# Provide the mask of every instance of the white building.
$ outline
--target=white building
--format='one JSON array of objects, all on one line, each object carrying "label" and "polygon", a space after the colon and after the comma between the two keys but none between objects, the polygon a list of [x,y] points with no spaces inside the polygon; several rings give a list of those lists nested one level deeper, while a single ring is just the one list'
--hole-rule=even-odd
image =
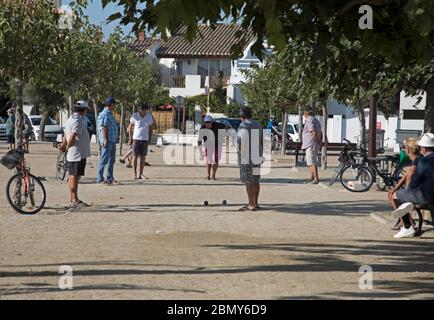
[{"label": "white building", "polygon": [[185,39],[186,28],[181,28],[166,40],[145,38],[142,34],[133,45],[133,49],[142,55],[146,55],[160,64],[163,84],[169,88],[169,95],[173,97],[179,96],[186,97],[207,94],[207,87],[211,90],[222,83],[229,101],[244,103],[239,87],[240,83],[244,80],[241,70],[250,67],[254,64],[260,64],[260,60],[251,54],[251,46],[256,42],[252,33],[244,33],[245,39],[243,47],[243,56],[239,59],[234,60],[231,56],[231,50],[234,45],[239,45],[238,32],[244,32],[240,26],[235,25],[219,24],[214,27],[203,24],[198,26],[198,37],[191,43]]},{"label": "white building", "polygon": [[[377,129],[384,130],[384,146],[387,148],[395,148],[402,142],[399,136],[395,135],[397,130],[409,130],[409,136],[423,132],[424,124],[424,111],[426,103],[426,94],[423,95],[420,104],[416,106],[417,97],[406,97],[405,92],[400,92],[399,115],[386,118],[379,110],[377,118]],[[341,142],[345,138],[355,143],[358,142],[360,134],[360,123],[358,118],[358,114],[354,109],[342,104],[340,104],[335,101],[328,101],[327,105],[329,114],[327,136],[329,142],[336,143]],[[369,129],[369,109],[365,109],[366,128]],[[290,115],[288,121],[298,123],[298,115]],[[319,118],[322,124],[322,118],[320,115]]]}]

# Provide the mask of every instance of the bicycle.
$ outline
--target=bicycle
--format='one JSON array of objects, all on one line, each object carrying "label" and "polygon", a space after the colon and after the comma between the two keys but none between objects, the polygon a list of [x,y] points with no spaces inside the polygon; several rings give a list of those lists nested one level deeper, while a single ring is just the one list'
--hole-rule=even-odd
[{"label": "bicycle", "polygon": [[365,192],[369,190],[377,179],[378,177],[384,185],[382,189],[378,183],[379,190],[383,191],[394,186],[401,178],[404,174],[407,165],[400,165],[399,155],[386,155],[381,157],[369,158],[365,149],[361,148],[361,156],[355,164],[347,166],[343,169],[340,177],[341,183],[347,191],[356,192]]},{"label": "bicycle", "polygon": [[6,185],[6,198],[11,207],[20,214],[36,214],[44,208],[46,201],[46,192],[41,180],[30,173],[30,169],[25,161],[24,154],[23,145],[19,145],[18,149],[11,150],[8,152],[1,158],[0,163],[10,170],[16,169],[16,173],[10,178]]},{"label": "bicycle", "polygon": [[[56,171],[55,176],[58,183],[64,181],[68,170],[67,153],[59,150],[59,151],[56,162]],[[53,146],[54,148],[58,149],[60,143],[54,141]]]},{"label": "bicycle", "polygon": [[359,153],[354,151],[351,146],[351,142],[349,140],[345,139],[344,140],[344,144],[345,142],[344,148],[340,153],[338,157],[339,165],[339,166],[336,171],[336,172],[332,177],[328,183],[329,186],[332,186],[338,179],[340,180],[342,173],[347,167],[352,166],[356,164],[356,156],[360,154]]}]

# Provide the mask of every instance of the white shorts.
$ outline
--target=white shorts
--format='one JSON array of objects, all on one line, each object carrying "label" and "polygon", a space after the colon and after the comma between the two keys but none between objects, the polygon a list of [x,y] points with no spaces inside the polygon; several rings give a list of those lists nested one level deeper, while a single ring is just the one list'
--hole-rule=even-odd
[{"label": "white shorts", "polygon": [[316,165],[317,167],[319,163],[318,159],[319,145],[317,144],[315,144],[305,150],[306,154],[305,158],[306,160],[307,166],[311,166]]}]

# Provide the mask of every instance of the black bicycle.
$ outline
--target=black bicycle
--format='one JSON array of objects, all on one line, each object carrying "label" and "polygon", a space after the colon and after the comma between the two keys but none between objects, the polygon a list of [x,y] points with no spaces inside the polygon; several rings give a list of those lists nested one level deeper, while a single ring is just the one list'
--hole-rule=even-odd
[{"label": "black bicycle", "polygon": [[340,178],[341,183],[347,191],[356,192],[365,192],[369,190],[376,181],[379,189],[380,190],[385,191],[385,190],[393,187],[402,177],[405,173],[408,164],[401,164],[400,161],[399,155],[384,155],[379,157],[371,158],[367,156],[367,150],[361,148],[361,151],[356,159],[355,164],[347,165],[342,171]]},{"label": "black bicycle", "polygon": [[24,214],[35,214],[42,210],[45,205],[46,199],[46,192],[41,180],[30,173],[30,168],[26,162],[24,156],[24,151],[21,146],[15,150],[11,150],[2,157],[0,163],[10,170],[15,169],[16,173],[10,178],[6,185],[6,197],[8,202],[13,209],[19,213]]}]

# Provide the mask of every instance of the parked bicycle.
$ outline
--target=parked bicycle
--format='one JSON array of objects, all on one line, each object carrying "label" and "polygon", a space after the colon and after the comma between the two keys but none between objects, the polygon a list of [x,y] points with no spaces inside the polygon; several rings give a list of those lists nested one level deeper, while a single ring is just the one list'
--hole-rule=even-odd
[{"label": "parked bicycle", "polygon": [[30,168],[25,161],[24,154],[23,145],[20,145],[17,149],[8,151],[1,159],[0,163],[10,170],[16,169],[16,173],[8,180],[6,187],[6,198],[11,207],[20,214],[35,214],[42,210],[46,201],[46,192],[41,180],[30,173]]},{"label": "parked bicycle", "polygon": [[[67,153],[60,150],[58,150],[58,154],[56,162],[56,171],[55,175],[57,183],[58,182],[63,182],[65,179],[68,170]],[[59,149],[60,142],[54,142],[53,145],[54,148]]]},{"label": "parked bicycle", "polygon": [[[368,157],[368,151],[361,146],[359,151],[352,153],[351,161],[344,163],[339,174],[340,181],[344,188],[352,192],[365,192],[369,190],[375,182],[377,182],[378,188],[383,191],[394,186],[401,178],[405,173],[406,168],[409,164],[401,164],[399,155],[385,155],[373,158]],[[383,148],[377,149],[377,154],[382,154],[385,152]]]}]

